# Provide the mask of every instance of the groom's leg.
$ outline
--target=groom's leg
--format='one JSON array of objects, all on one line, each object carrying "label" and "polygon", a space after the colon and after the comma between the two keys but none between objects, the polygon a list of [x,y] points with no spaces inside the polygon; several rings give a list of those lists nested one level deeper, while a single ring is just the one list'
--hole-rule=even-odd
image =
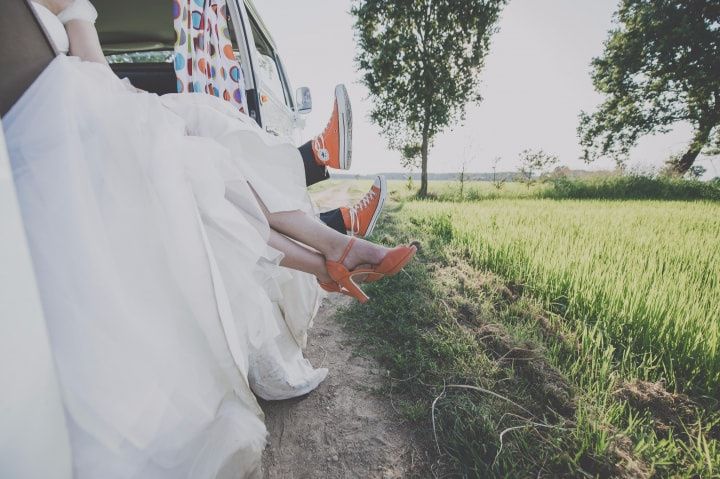
[{"label": "groom's leg", "polygon": [[329,175],[327,167],[324,165],[320,165],[315,159],[312,148],[312,141],[309,141],[298,148],[304,164],[305,177],[307,186],[310,186],[324,180],[328,179]]},{"label": "groom's leg", "polygon": [[331,116],[324,130],[310,141],[301,146],[299,150],[303,159],[307,186],[311,185],[329,178],[327,168],[348,170],[351,164],[352,116],[350,101],[344,85],[337,85],[335,89],[335,96]]},{"label": "groom's leg", "polygon": [[341,209],[338,208],[336,209],[321,213],[319,216],[321,221],[331,228],[343,234],[347,234],[347,231],[344,218],[342,214]]},{"label": "groom's leg", "polygon": [[375,180],[371,188],[362,199],[351,208],[343,207],[328,211],[320,214],[320,220],[328,226],[341,233],[365,238],[371,235],[382,211],[387,194],[387,183],[386,178],[382,175],[378,175]]}]

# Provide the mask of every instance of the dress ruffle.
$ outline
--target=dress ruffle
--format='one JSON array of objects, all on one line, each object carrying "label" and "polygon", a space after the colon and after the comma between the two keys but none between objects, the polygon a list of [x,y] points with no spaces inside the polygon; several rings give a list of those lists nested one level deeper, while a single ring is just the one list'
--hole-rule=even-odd
[{"label": "dress ruffle", "polygon": [[55,59],[3,120],[13,172],[59,378],[71,440],[75,473],[78,478],[172,478],[251,477],[258,474],[266,432],[251,386],[263,397],[277,399],[306,393],[324,379],[327,370],[311,368],[287,324],[288,311],[296,311],[303,317],[290,322],[309,325],[317,306],[317,288],[306,275],[293,275],[278,266],[280,254],[265,245],[269,229],[248,186],[245,170],[232,148],[207,138],[188,137],[185,120],[167,109],[156,95],[131,92],[107,67],[61,56]]}]

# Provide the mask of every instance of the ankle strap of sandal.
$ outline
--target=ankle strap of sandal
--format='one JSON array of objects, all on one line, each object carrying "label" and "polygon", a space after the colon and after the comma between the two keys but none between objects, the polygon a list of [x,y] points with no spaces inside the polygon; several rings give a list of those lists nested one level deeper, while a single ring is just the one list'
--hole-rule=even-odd
[{"label": "ankle strap of sandal", "polygon": [[349,242],[345,248],[341,257],[336,262],[342,264],[346,258],[353,246],[356,240],[356,238],[355,237],[351,237]]}]

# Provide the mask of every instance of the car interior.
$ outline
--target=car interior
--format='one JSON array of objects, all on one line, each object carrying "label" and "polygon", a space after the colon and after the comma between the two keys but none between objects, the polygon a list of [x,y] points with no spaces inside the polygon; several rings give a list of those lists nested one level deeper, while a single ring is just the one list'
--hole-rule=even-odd
[{"label": "car interior", "polygon": [[[54,48],[34,14],[27,0],[3,2],[3,12],[0,16],[0,69],[3,73],[0,77],[0,116],[4,116],[51,61],[56,55]],[[21,50],[17,45],[24,45]]]},{"label": "car interior", "polygon": [[[111,57],[116,54],[144,52],[173,52],[175,40],[175,31],[171,21],[172,0],[128,0],[121,2],[114,0],[93,0],[93,4],[96,8],[99,14],[96,26],[104,52]],[[140,62],[110,62],[110,66],[119,77],[128,78],[133,85],[143,90],[158,94],[177,93],[177,81],[172,62],[146,61]],[[253,117],[259,120],[259,109],[254,91],[247,91],[248,107]],[[235,39],[230,18],[228,21],[231,31],[231,38]]]},{"label": "car interior", "polygon": [[[173,52],[175,33],[171,20],[172,4],[170,0],[127,0],[121,3],[114,0],[92,0],[99,14],[96,26],[104,51],[111,58],[110,66],[120,79],[126,77],[138,88],[157,94],[177,93],[177,82],[173,65],[170,61],[112,62],[116,55],[126,53],[149,52]],[[3,13],[0,17],[0,69],[3,73],[0,77],[0,115],[4,116],[15,102],[57,54],[42,26],[36,18],[28,0],[3,1]],[[255,91],[246,92],[252,117],[259,119],[259,110]],[[24,45],[22,49],[17,48],[18,44]]]},{"label": "car interior", "polygon": [[[93,4],[99,13],[96,25],[102,46],[107,55],[132,52],[172,51],[175,43],[175,32],[171,20],[172,0],[126,0],[122,2],[115,0],[93,0]],[[127,77],[137,88],[158,94],[173,93],[177,92],[177,83],[172,63],[165,62],[125,63],[111,63],[111,68],[121,78]]]}]

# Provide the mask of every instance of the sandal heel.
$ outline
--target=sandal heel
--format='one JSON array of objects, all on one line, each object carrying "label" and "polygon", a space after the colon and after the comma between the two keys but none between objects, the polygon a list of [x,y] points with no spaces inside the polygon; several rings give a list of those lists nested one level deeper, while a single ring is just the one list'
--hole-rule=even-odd
[{"label": "sandal heel", "polygon": [[367,302],[371,298],[352,280],[352,276],[347,276],[347,282],[341,284],[344,289],[347,290],[347,294],[353,297],[363,304]]}]

